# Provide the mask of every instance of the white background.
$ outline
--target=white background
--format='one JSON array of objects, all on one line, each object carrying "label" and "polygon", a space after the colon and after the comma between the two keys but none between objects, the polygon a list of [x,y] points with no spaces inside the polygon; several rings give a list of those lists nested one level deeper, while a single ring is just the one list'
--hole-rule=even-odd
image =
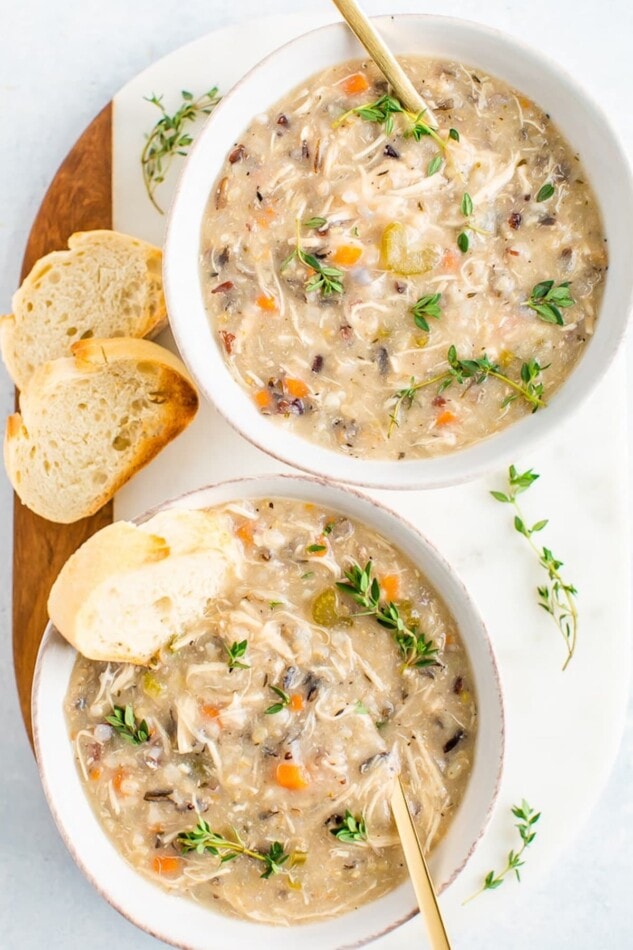
[{"label": "white background", "polygon": [[[0,114],[4,118],[0,155],[0,312],[8,309],[29,227],[49,180],[71,145],[96,113],[128,79],[162,55],[212,29],[251,15],[328,10],[327,0],[268,0],[267,4],[250,0],[187,0],[187,4],[170,0],[107,1],[81,0],[12,0],[1,0],[3,46],[0,51]],[[89,947],[93,950],[147,948],[158,945],[123,920],[97,897],[71,862],[48,815],[18,710],[13,681],[10,645],[11,492],[4,476],[0,476],[0,715],[2,719],[0,799],[0,946],[9,950]],[[616,771],[583,836],[561,860],[548,879],[534,880],[526,867],[523,886],[515,886],[516,900],[500,908],[493,894],[485,896],[491,919],[485,928],[459,939],[456,949],[487,950],[626,948],[633,946],[633,916],[630,910],[632,875],[633,757],[631,750],[633,715],[629,715],[629,725]],[[545,0],[533,0],[527,11],[517,1],[485,0],[485,5],[450,1],[442,4],[365,2],[368,12],[442,12],[478,19],[520,36],[541,48],[582,79],[616,121],[630,153],[633,148],[633,113],[629,105],[633,84],[629,38],[633,35],[633,12],[627,0],[601,4],[596,0],[560,0],[555,8]],[[4,374],[0,378],[0,408],[5,416],[12,408],[12,388]],[[599,647],[595,665],[599,675]]]}]

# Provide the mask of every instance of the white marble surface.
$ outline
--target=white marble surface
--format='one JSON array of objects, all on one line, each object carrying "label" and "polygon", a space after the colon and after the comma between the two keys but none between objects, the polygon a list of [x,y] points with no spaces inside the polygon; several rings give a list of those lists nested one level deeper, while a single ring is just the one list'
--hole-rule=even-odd
[{"label": "white marble surface", "polygon": [[[327,8],[325,0],[302,3],[272,0],[265,6],[252,0],[191,0],[186,6],[169,0],[138,0],[133,6],[120,0],[98,5],[92,0],[68,0],[55,6],[38,0],[23,0],[3,11],[4,46],[0,63],[0,102],[5,120],[5,143],[0,156],[0,312],[6,308],[17,279],[24,241],[47,182],[73,141],[96,112],[131,77],[161,55],[215,27],[245,16]],[[97,950],[115,945],[120,949],[157,946],[107,907],[86,884],[65,851],[48,815],[17,708],[10,656],[11,494],[3,475],[0,484],[0,714],[5,725],[0,742],[0,813],[5,817],[0,845],[0,946],[13,950],[45,947],[74,949],[86,943]],[[633,946],[633,922],[630,911],[631,851],[632,714],[614,776],[582,837],[561,859],[550,878],[530,883],[529,894],[515,886],[516,899],[501,906],[488,894],[489,922],[474,935],[460,938],[456,946],[474,950],[536,947],[587,950],[609,944],[616,950]],[[617,120],[629,149],[633,148],[633,117],[628,109],[631,81],[629,42],[633,16],[627,0],[611,2],[608,20],[595,29],[601,7],[597,0],[562,0],[554,10],[546,0],[534,0],[527,15],[517,0],[488,0],[483,11],[470,2],[443,2],[441,11],[479,19],[535,42],[578,75],[591,62],[590,86]],[[406,10],[441,12],[423,3],[365,3],[370,12]],[[12,390],[5,375],[0,377],[0,407],[6,416],[12,406]]]}]

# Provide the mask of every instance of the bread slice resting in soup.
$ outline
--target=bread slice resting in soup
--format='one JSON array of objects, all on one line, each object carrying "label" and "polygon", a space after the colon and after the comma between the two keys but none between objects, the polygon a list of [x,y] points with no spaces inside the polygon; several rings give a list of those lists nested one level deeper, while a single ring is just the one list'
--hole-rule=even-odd
[{"label": "bread slice resting in soup", "polygon": [[388,804],[393,781],[400,773],[424,848],[431,850],[443,837],[464,795],[475,755],[477,708],[472,673],[461,634],[445,604],[417,567],[385,537],[342,513],[298,500],[273,497],[243,500],[200,511],[169,509],[138,525],[121,522],[101,530],[71,557],[51,591],[50,619],[79,651],[64,701],[70,738],[84,790],[107,836],[132,867],[166,889],[230,915],[273,924],[297,924],[336,916],[382,896],[403,881],[407,872]]}]

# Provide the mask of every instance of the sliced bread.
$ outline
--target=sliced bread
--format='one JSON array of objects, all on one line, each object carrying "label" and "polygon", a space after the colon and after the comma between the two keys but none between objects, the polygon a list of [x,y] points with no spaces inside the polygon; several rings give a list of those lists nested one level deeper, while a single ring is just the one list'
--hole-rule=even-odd
[{"label": "sliced bread", "polygon": [[119,488],[189,424],[197,411],[198,399],[194,386],[182,362],[168,350],[147,340],[120,338],[108,340],[84,340],[72,346],[72,356],[45,363],[34,372],[20,397],[20,412],[8,417],[4,445],[5,467],[17,494],[32,511],[54,522],[69,523],[96,512]]},{"label": "sliced bread", "polygon": [[52,587],[48,602],[49,615],[56,628],[83,655],[93,660],[147,664],[160,648],[184,633],[201,620],[207,607],[229,580],[228,573],[237,560],[236,543],[225,516],[213,511],[169,509],[138,526],[127,522],[118,522],[103,528],[82,545],[67,561]]},{"label": "sliced bread", "polygon": [[69,355],[71,345],[80,339],[124,336],[141,338],[159,331],[166,323],[166,310],[162,286],[162,253],[159,249],[141,240],[113,231],[99,230],[75,233],[68,240],[69,250],[52,252],[38,261],[12,298],[13,314],[0,318],[0,346],[5,364],[18,388],[22,389],[37,366],[56,358]]}]

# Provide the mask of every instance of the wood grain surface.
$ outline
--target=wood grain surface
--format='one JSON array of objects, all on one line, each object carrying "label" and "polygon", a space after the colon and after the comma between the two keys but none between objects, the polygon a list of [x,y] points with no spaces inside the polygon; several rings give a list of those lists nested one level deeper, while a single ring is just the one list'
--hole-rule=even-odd
[{"label": "wood grain surface", "polygon": [[[14,507],[13,603],[13,649],[15,672],[22,714],[29,737],[32,741],[30,709],[31,688],[37,652],[48,619],[46,605],[51,585],[65,560],[93,533],[112,521],[112,503],[93,516],[68,526],[51,523],[32,513],[15,496]],[[44,198],[31,230],[22,265],[22,279],[26,276],[38,258],[51,251],[65,248],[69,236],[75,231],[112,227],[112,106],[110,102],[87,128],[61,165]]]}]

